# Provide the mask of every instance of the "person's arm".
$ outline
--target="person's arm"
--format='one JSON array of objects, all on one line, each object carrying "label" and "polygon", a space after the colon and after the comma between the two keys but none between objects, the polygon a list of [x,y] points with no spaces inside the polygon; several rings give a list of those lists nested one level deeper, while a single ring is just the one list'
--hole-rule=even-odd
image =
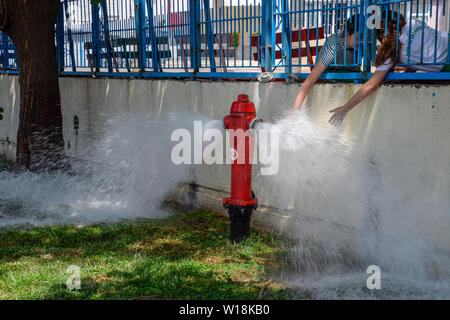
[{"label": "person's arm", "polygon": [[406,73],[413,73],[417,71],[413,69],[412,69],[407,66],[395,66],[394,68],[394,72],[398,72],[402,71]]},{"label": "person's arm", "polygon": [[300,109],[309,92],[311,88],[317,81],[326,68],[322,62],[323,61],[319,61],[308,76],[302,85],[295,100],[293,108],[294,111]]},{"label": "person's arm", "polygon": [[345,105],[334,109],[329,111],[330,113],[334,113],[332,117],[330,118],[329,122],[335,125],[342,121],[346,114],[363,100],[374,91],[378,88],[389,71],[390,70],[383,70],[379,71],[375,71],[371,78],[361,87]]}]

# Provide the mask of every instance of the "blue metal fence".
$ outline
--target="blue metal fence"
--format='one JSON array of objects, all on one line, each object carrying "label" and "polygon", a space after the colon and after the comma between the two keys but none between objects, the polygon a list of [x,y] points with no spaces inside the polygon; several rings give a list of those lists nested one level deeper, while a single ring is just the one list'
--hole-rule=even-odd
[{"label": "blue metal fence", "polygon": [[[352,72],[326,73],[322,78],[363,80],[368,78],[374,69],[377,42],[376,31],[368,28],[366,23],[372,13],[369,6],[376,4],[384,11],[391,9],[402,15],[410,22],[415,18],[423,22],[422,33],[426,23],[434,24],[436,37],[433,44],[435,52],[438,40],[438,24],[449,20],[448,0],[105,0],[98,5],[92,4],[90,0],[62,0],[56,27],[57,58],[61,75],[69,75],[126,77],[221,78],[254,78],[263,71],[273,71],[276,78],[287,78],[288,73],[295,73],[305,79],[316,62],[317,56],[329,35],[343,31],[345,47],[347,43],[346,20],[352,17],[358,21],[354,30],[358,35],[357,45],[353,51],[351,61],[332,65],[358,68]],[[0,47],[0,72],[17,73],[16,55],[14,45],[6,35],[2,33]],[[389,79],[450,79],[450,73],[396,73],[388,74]],[[408,48],[408,62],[397,64],[405,67],[417,64],[427,64],[422,61],[411,61]],[[428,64],[440,64],[436,59]]]}]

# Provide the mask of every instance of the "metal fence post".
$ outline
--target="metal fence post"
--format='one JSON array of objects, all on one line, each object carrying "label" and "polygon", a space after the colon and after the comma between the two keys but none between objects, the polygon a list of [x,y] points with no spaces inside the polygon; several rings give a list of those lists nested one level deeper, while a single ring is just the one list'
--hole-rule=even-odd
[{"label": "metal fence post", "polygon": [[366,12],[368,8],[371,3],[371,0],[364,0],[363,11],[363,15],[364,19],[363,28],[364,32],[363,39],[363,75],[362,73],[363,80],[367,80],[367,75],[371,70],[370,48],[369,38],[370,36],[370,31],[367,26],[367,12]]},{"label": "metal fence post", "polygon": [[61,2],[59,5],[57,20],[56,31],[57,51],[57,55],[58,67],[59,71],[64,71],[64,10],[63,5]]},{"label": "metal fence post", "polygon": [[[366,24],[365,15],[364,2],[360,1],[359,5],[358,28],[358,48],[357,55],[358,53],[357,62],[360,65],[364,64],[363,63],[364,40],[365,28],[365,22]],[[359,83],[363,82],[359,79],[357,79],[353,82],[358,83]]]},{"label": "metal fence post", "polygon": [[200,0],[190,0],[190,41],[190,45],[191,65],[193,69],[194,75],[199,72],[201,61],[201,45],[200,26],[199,21],[200,23]]},{"label": "metal fence post", "polygon": [[262,45],[264,48],[264,56],[261,62],[267,72],[272,72],[272,54],[273,32],[273,2],[277,0],[267,0],[262,2],[262,12],[263,10],[262,19]]},{"label": "metal fence post", "polygon": [[216,72],[215,57],[214,40],[214,36],[211,25],[211,16],[210,11],[209,0],[204,0],[204,4],[206,33],[207,38],[208,42],[209,53],[210,63],[211,72]]},{"label": "metal fence post", "polygon": [[144,27],[145,25],[145,10],[144,8],[145,4],[145,0],[135,0],[135,11],[136,31],[138,51],[138,60],[139,68],[141,73],[145,71],[146,63],[146,39]]},{"label": "metal fence post", "polygon": [[153,7],[152,0],[147,0],[146,5],[147,5],[148,19],[149,36],[152,49],[151,53],[152,55],[151,60],[152,58],[152,65],[154,72],[162,72],[161,64],[159,55],[158,54],[158,49],[156,35],[154,29],[153,11]]},{"label": "metal fence post", "polygon": [[[71,26],[69,25],[68,24],[67,33],[69,44],[69,52],[71,60],[72,67],[72,71],[75,72],[76,70],[76,63],[74,55],[74,47],[71,29]],[[66,21],[70,19],[70,15],[68,11],[68,5],[67,0],[64,0],[65,22]]]},{"label": "metal fence post", "polygon": [[2,41],[3,63],[3,68],[5,69],[9,69],[9,47],[8,36],[4,33],[2,31],[1,35]]},{"label": "metal fence post", "polygon": [[104,41],[106,49],[106,55],[108,67],[108,72],[113,72],[112,61],[112,46],[110,38],[109,27],[109,21],[108,14],[107,5],[106,1],[102,1],[100,4],[102,9],[103,19],[104,37]]},{"label": "metal fence post", "polygon": [[100,34],[99,25],[99,8],[98,4],[95,4],[91,2],[91,6],[92,10],[91,9],[92,17],[92,53],[94,68],[95,72],[99,72],[100,68],[101,48]]},{"label": "metal fence post", "polygon": [[282,46],[283,58],[285,66],[285,70],[287,74],[292,73],[292,44],[290,24],[289,13],[289,9],[288,0],[281,0],[282,4],[281,3],[282,17],[282,23],[283,27],[282,28]]},{"label": "metal fence post", "polygon": [[19,65],[17,53],[17,50],[14,44],[15,43],[11,43],[11,45],[13,49],[14,59],[16,67],[16,69],[19,69]]}]

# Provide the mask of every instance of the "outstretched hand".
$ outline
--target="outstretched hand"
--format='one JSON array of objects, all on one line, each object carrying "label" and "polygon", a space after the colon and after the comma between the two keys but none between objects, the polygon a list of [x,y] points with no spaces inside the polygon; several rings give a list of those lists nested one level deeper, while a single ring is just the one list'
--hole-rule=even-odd
[{"label": "outstretched hand", "polygon": [[292,120],[290,121],[295,121],[298,117],[299,116],[299,112],[300,108],[293,107],[287,114],[287,119]]},{"label": "outstretched hand", "polygon": [[340,107],[339,107],[329,111],[330,113],[334,113],[331,118],[330,117],[329,123],[335,126],[338,125],[340,125],[345,117],[348,111],[348,110],[346,107],[342,106]]}]

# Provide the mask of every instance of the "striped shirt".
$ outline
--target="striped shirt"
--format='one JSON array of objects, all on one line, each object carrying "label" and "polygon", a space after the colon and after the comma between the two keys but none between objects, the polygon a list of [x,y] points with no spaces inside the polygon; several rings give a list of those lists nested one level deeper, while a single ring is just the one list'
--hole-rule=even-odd
[{"label": "striped shirt", "polygon": [[331,35],[327,39],[324,45],[320,51],[317,57],[317,61],[321,61],[325,67],[329,67],[331,65],[338,64],[354,64],[353,57],[354,59],[354,50],[344,50],[344,44],[342,41],[342,33],[340,32]]}]

